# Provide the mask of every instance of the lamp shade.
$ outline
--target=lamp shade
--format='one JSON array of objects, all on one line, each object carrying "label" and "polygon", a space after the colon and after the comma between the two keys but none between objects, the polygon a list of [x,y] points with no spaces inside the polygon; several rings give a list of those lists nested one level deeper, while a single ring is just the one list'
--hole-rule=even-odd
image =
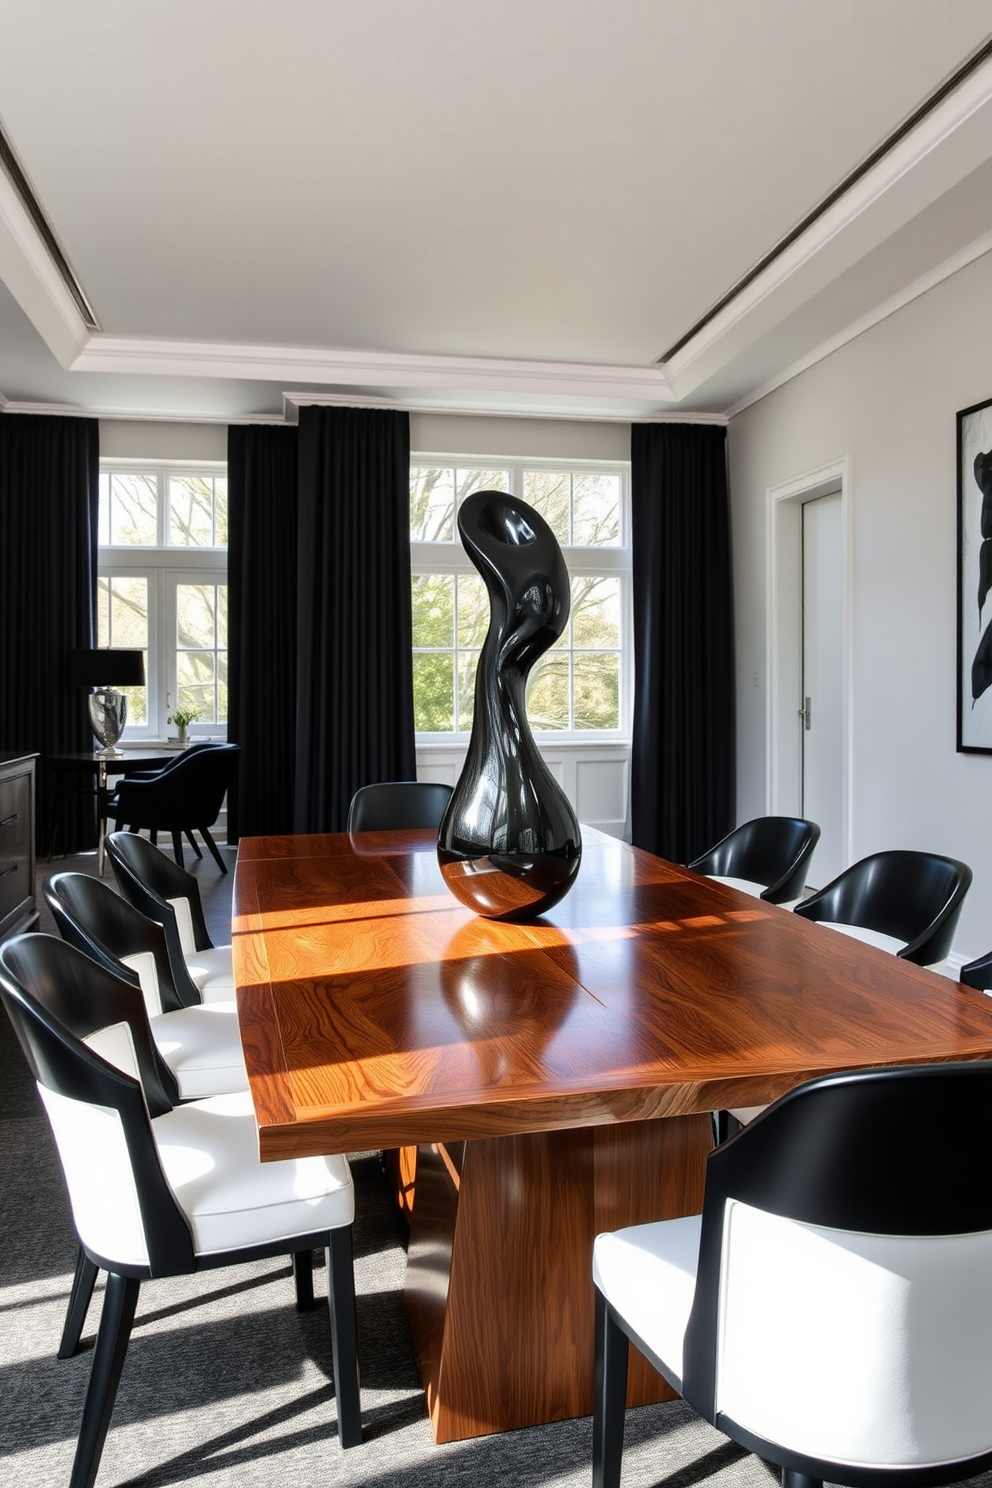
[{"label": "lamp shade", "polygon": [[115,687],[143,685],[145,680],[143,651],[138,650],[102,648],[74,651],[70,657],[70,680],[73,685],[93,687]]}]

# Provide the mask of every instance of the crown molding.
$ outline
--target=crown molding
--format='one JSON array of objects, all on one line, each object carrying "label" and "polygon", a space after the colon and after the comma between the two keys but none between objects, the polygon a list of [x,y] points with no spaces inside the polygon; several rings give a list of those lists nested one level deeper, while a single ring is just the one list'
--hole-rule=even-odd
[{"label": "crown molding", "polygon": [[339,349],[119,337],[96,333],[88,338],[72,363],[72,371],[249,379],[284,382],[301,381],[329,385],[498,393],[558,398],[623,399],[661,403],[673,401],[662,367],[625,366],[363,351]]},{"label": "crown molding", "polygon": [[675,399],[683,399],[801,306],[989,158],[989,139],[992,134],[992,57],[972,73],[888,151],[689,340],[663,365]]},{"label": "crown molding", "polygon": [[68,368],[84,347],[91,333],[82,318],[42,239],[8,176],[0,169],[0,277],[62,366]]},{"label": "crown molding", "polygon": [[943,262],[858,319],[757,388],[747,393],[727,410],[727,417],[730,421],[748,408],[917,299],[978,259],[992,251],[992,231]]},{"label": "crown molding", "polygon": [[286,423],[298,423],[299,408],[305,406],[354,407],[455,416],[546,419],[587,422],[652,423],[666,422],[725,425],[728,420],[723,413],[680,412],[676,410],[643,413],[627,410],[588,411],[555,407],[547,409],[524,403],[496,406],[490,401],[452,403],[415,398],[405,399],[323,392],[289,390],[283,393]]}]

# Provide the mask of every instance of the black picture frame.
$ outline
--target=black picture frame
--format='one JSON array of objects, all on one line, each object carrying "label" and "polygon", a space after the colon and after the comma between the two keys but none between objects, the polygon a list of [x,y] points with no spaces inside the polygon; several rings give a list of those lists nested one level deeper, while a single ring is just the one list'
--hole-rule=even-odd
[{"label": "black picture frame", "polygon": [[957,752],[992,754],[992,398],[957,412]]}]

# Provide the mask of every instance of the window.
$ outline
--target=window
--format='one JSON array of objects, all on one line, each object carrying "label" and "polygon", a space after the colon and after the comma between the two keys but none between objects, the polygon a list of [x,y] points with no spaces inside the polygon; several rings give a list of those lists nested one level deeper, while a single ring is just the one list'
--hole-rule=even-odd
[{"label": "window", "polygon": [[545,517],[561,544],[571,579],[571,615],[563,636],[536,664],[528,681],[527,708],[533,729],[575,739],[619,737],[629,732],[630,698],[627,636],[629,632],[630,574],[627,473],[623,467],[546,465],[535,462],[446,462],[426,459],[412,464],[410,486],[412,551],[414,703],[417,735],[450,738],[471,729],[475,670],[490,618],[486,589],[457,537],[456,514],[459,503],[474,490],[496,489],[517,493]]},{"label": "window", "polygon": [[167,737],[169,713],[180,707],[196,714],[191,735],[224,736],[227,719],[227,484],[225,468],[134,465],[125,467],[106,462],[100,476],[97,630],[97,645],[143,649],[146,661],[146,687],[125,689],[129,698],[128,738]]}]

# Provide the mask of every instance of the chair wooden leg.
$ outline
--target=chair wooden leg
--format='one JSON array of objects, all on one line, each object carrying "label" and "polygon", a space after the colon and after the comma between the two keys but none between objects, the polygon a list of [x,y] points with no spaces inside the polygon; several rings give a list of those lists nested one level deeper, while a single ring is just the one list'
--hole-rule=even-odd
[{"label": "chair wooden leg", "polygon": [[629,1340],[614,1318],[603,1295],[597,1288],[595,1300],[596,1310],[596,1334],[593,1431],[593,1488],[619,1488],[620,1481],[625,1419]]},{"label": "chair wooden leg", "polygon": [[80,1245],[77,1254],[76,1266],[62,1335],[58,1352],[58,1359],[71,1358],[78,1349],[98,1270]]},{"label": "chair wooden leg", "polygon": [[172,831],[172,837],[175,859],[177,863],[180,867],[184,867],[184,857],[181,831]]},{"label": "chair wooden leg", "polygon": [[361,1408],[351,1226],[346,1226],[330,1231],[327,1252],[330,1320],[335,1393],[337,1404],[339,1439],[343,1448],[359,1445],[362,1439]]},{"label": "chair wooden leg", "polygon": [[69,1488],[93,1488],[118,1388],[136,1308],[140,1286],[139,1280],[109,1273],[90,1379]]},{"label": "chair wooden leg", "polygon": [[313,1277],[313,1252],[309,1250],[293,1253],[292,1258],[297,1310],[301,1312],[311,1310],[315,1307]]},{"label": "chair wooden leg", "polygon": [[185,835],[195,855],[198,859],[202,859],[202,852],[191,830],[186,830]]},{"label": "chair wooden leg", "polygon": [[228,868],[209,830],[205,827],[198,828],[208,848],[218,865],[222,873],[228,873]]}]

